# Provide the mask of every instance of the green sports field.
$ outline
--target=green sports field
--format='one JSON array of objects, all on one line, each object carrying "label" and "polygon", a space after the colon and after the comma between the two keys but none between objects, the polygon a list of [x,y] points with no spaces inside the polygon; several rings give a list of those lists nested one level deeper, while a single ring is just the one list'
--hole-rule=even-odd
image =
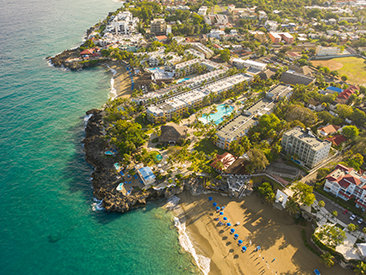
[{"label": "green sports field", "polygon": [[315,60],[311,62],[314,66],[322,65],[330,68],[330,70],[337,70],[340,76],[343,75],[348,75],[348,82],[352,84],[366,84],[366,66],[365,59],[356,57],[344,57],[342,58],[338,58],[323,60]]}]

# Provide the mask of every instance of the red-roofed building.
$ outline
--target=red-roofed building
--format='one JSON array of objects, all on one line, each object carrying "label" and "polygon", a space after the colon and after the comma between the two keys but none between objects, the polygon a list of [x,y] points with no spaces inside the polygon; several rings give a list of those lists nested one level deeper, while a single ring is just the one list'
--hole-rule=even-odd
[{"label": "red-roofed building", "polygon": [[336,136],[326,138],[324,139],[330,141],[335,146],[339,146],[341,143],[346,141],[347,139],[342,135],[334,135]]},{"label": "red-roofed building", "polygon": [[156,36],[156,40],[160,42],[166,42],[167,40],[167,36],[165,35],[159,35],[161,36]]},{"label": "red-roofed building", "polygon": [[326,136],[336,133],[340,128],[339,126],[330,125],[326,125],[328,126],[321,127],[317,129],[319,135]]},{"label": "red-roofed building", "polygon": [[294,52],[291,52],[291,51],[287,53],[287,55],[289,58],[289,59],[293,61],[298,59],[302,56],[298,53]]},{"label": "red-roofed building", "polygon": [[355,86],[351,85],[351,86],[341,92],[338,96],[335,101],[338,103],[342,104],[346,104],[348,101],[351,95],[355,93],[359,88]]},{"label": "red-roofed building", "polygon": [[209,165],[217,171],[222,172],[224,171],[230,166],[234,163],[237,158],[233,155],[227,152],[225,152],[225,153],[221,155],[217,154],[215,160]]},{"label": "red-roofed building", "polygon": [[94,51],[94,48],[90,48],[92,49],[86,49],[80,52],[80,55],[92,55]]},{"label": "red-roofed building", "polygon": [[366,175],[359,173],[352,168],[349,168],[343,165],[338,164],[333,172],[326,177],[326,181],[324,185],[324,190],[337,196],[347,201],[352,198],[355,198],[356,202],[356,207],[362,208],[364,211],[366,208]]}]

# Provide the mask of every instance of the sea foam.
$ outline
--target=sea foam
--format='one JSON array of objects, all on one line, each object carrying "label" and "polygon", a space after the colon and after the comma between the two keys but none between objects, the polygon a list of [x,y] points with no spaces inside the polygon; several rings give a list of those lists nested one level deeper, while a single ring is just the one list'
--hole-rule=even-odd
[{"label": "sea foam", "polygon": [[85,123],[85,127],[86,126],[88,121],[92,116],[94,114],[88,114],[90,115],[85,115],[83,119]]},{"label": "sea foam", "polygon": [[94,197],[93,199],[94,203],[92,203],[92,210],[95,211],[102,211],[105,209],[102,206],[102,204],[103,200],[98,200],[98,199]]},{"label": "sea foam", "polygon": [[[174,217],[174,225],[178,230],[179,236],[179,240],[180,244],[184,250],[192,255],[197,265],[202,271],[206,275],[210,272],[210,263],[211,262],[210,258],[197,254],[189,237],[186,231],[186,227],[185,222],[181,222],[178,217]],[[168,210],[174,210],[174,214],[179,216],[184,214],[183,208],[179,206],[180,197],[174,196],[169,198],[165,206]]]},{"label": "sea foam", "polygon": [[177,217],[175,217],[174,220],[175,225],[178,229],[179,235],[179,240],[180,244],[183,248],[183,249],[191,254],[195,260],[197,265],[202,271],[205,275],[207,275],[210,271],[210,262],[211,262],[210,258],[206,257],[202,255],[198,255],[195,250],[191,241],[186,231],[186,228],[185,223],[181,223]]},{"label": "sea foam", "polygon": [[114,86],[114,77],[117,73],[117,71],[112,68],[107,64],[104,65],[112,72],[112,77],[110,83],[111,88],[110,92],[111,98],[113,101],[118,95],[117,96],[117,91],[115,87]]}]

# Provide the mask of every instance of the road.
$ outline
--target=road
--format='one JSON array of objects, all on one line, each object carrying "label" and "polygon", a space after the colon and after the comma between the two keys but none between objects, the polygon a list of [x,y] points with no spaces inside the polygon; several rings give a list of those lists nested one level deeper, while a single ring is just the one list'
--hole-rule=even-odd
[{"label": "road", "polygon": [[365,227],[365,223],[359,224],[357,222],[360,217],[358,217],[353,221],[350,220],[350,218],[353,213],[350,211],[349,210],[347,214],[343,214],[343,212],[345,209],[333,201],[316,192],[314,192],[317,201],[319,201],[321,200],[325,202],[325,209],[327,209],[330,213],[333,211],[337,211],[338,213],[337,219],[338,219],[345,223],[346,224],[352,223],[359,226],[359,229],[357,230],[363,231],[361,230]]},{"label": "road", "polygon": [[317,170],[321,168],[323,168],[328,164],[333,161],[334,162],[340,162],[342,159],[342,155],[340,155],[339,153],[331,157],[327,160],[311,170],[310,171],[307,175],[300,180],[300,181],[309,185],[314,185],[316,182]]}]

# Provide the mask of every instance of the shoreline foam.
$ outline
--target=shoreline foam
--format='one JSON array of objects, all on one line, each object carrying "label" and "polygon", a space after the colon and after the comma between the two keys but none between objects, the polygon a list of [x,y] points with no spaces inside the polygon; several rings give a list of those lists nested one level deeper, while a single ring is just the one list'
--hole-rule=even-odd
[{"label": "shoreline foam", "polygon": [[105,63],[104,65],[108,68],[111,73],[112,71],[112,77],[110,81],[110,86],[111,88],[109,94],[110,92],[110,96],[112,100],[116,99],[117,97],[118,96],[116,87],[114,85],[115,81],[114,78],[117,74],[117,71],[109,66],[109,65]]},{"label": "shoreline foam", "polygon": [[204,275],[208,275],[210,271],[210,267],[211,259],[202,255],[198,255],[189,236],[186,229],[186,225],[184,220],[180,221],[180,219],[176,216],[180,216],[184,212],[183,208],[179,205],[180,197],[174,196],[169,199],[165,205],[165,207],[173,212],[175,216],[174,221],[174,225],[178,230],[179,237],[178,237],[181,247],[187,252],[191,254],[195,261],[196,266],[202,271]]}]

